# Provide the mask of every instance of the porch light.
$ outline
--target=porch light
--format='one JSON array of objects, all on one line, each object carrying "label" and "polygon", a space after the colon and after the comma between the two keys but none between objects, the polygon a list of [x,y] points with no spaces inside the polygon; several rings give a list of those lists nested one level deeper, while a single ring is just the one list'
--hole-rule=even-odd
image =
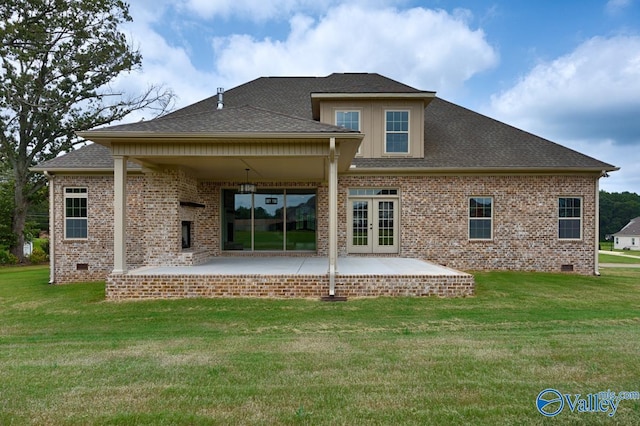
[{"label": "porch light", "polygon": [[239,187],[239,193],[242,194],[252,194],[256,192],[256,185],[249,182],[248,174],[250,169],[248,167],[246,170],[247,179],[246,177],[246,183],[241,184]]}]

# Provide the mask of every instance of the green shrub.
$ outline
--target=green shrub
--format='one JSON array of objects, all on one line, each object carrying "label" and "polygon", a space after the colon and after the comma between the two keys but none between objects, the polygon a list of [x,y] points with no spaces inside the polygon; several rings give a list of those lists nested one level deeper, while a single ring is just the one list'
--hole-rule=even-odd
[{"label": "green shrub", "polygon": [[49,239],[44,239],[40,240],[40,248],[44,251],[47,256],[49,255],[50,251]]},{"label": "green shrub", "polygon": [[18,258],[7,250],[0,250],[0,265],[14,265],[18,263]]},{"label": "green shrub", "polygon": [[31,254],[29,257],[29,261],[33,264],[39,264],[47,261],[48,256],[47,255],[43,249],[38,247],[34,247]]}]

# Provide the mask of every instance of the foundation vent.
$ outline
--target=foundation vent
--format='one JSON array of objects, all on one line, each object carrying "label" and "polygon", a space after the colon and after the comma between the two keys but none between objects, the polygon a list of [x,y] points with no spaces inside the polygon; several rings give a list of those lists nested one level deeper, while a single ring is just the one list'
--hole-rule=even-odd
[{"label": "foundation vent", "polygon": [[564,272],[573,272],[574,270],[574,265],[572,264],[565,264],[561,265],[561,271]]}]

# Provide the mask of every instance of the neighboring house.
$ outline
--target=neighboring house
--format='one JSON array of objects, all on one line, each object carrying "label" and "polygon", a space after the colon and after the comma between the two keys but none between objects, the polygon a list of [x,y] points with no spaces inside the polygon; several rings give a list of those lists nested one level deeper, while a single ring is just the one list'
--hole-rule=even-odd
[{"label": "neighboring house", "polygon": [[[618,168],[436,97],[434,92],[422,91],[377,74],[333,74],[326,77],[262,77],[154,120],[103,128],[77,133],[94,143],[33,168],[50,176],[52,245],[51,268],[52,282],[61,283],[107,279],[107,297],[135,297],[152,282],[159,290],[148,297],[170,297],[174,288],[186,285],[176,279],[141,279],[130,271],[141,268],[197,265],[222,256],[254,256],[275,255],[327,257],[328,273],[300,291],[293,290],[287,295],[312,295],[345,291],[357,296],[375,294],[376,286],[393,288],[394,279],[367,281],[356,291],[352,281],[339,277],[340,257],[390,257],[419,259],[463,270],[572,271],[581,274],[598,274],[597,255],[599,178]],[[220,294],[203,287],[219,285],[191,280],[196,295]],[[258,278],[237,284],[245,290]]]},{"label": "neighboring house", "polygon": [[633,219],[619,231],[613,235],[614,241],[614,249],[631,250],[640,250],[640,216]]}]

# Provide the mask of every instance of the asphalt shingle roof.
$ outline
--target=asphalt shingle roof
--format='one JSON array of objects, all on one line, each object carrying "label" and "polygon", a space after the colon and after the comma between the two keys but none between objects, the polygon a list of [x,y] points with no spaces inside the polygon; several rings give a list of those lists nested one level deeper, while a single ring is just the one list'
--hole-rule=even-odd
[{"label": "asphalt shingle roof", "polygon": [[[95,129],[100,132],[216,133],[232,132],[265,133],[344,132],[348,130],[313,120],[311,94],[316,93],[378,93],[421,94],[434,93],[419,90],[377,74],[347,74],[330,74],[326,77],[262,77],[228,90],[224,94],[224,109],[217,110],[218,99],[215,95],[162,117],[149,121]],[[398,158],[354,159],[353,164],[358,168],[490,169],[566,169],[615,170],[615,167],[557,144],[436,97],[425,108],[424,159]],[[112,160],[108,150],[95,147],[89,152],[61,157],[39,165],[36,169],[43,170],[53,164],[58,168],[86,168],[89,164],[112,165]]]},{"label": "asphalt shingle roof", "polygon": [[353,133],[354,131],[313,120],[307,118],[297,117],[252,106],[246,105],[242,106],[227,106],[220,110],[216,109],[205,109],[185,112],[179,115],[168,115],[158,119],[109,127],[108,131],[119,132],[142,132],[195,134],[202,133],[323,133]]},{"label": "asphalt shingle roof", "polygon": [[436,97],[425,109],[424,159],[390,159],[378,158],[372,159],[356,158],[353,163],[358,167],[396,168],[400,167],[451,168],[587,168],[611,170],[613,166],[516,128]]},{"label": "asphalt shingle roof", "polygon": [[640,236],[640,216],[630,220],[630,222],[618,232],[613,235],[622,236],[624,235],[629,236]]},{"label": "asphalt shingle roof", "polygon": [[[88,144],[88,145],[78,148],[62,156],[57,157],[42,163],[31,169],[37,171],[44,171],[76,169],[89,170],[113,170],[113,159],[110,149],[104,146],[96,144]],[[130,170],[141,170],[141,165],[132,162],[128,162],[127,168]]]}]

